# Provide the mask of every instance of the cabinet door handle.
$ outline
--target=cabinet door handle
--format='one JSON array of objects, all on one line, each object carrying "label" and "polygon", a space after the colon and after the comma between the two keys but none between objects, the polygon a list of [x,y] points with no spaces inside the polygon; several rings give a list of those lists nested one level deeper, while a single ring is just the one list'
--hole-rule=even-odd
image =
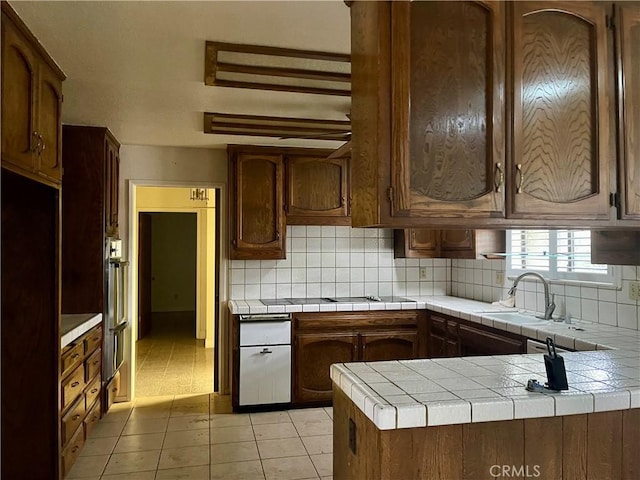
[{"label": "cabinet door handle", "polygon": [[90,393],[93,394],[97,393],[99,391],[97,390],[99,389],[96,388],[92,389]]},{"label": "cabinet door handle", "polygon": [[519,180],[517,184],[517,188],[516,193],[518,194],[522,193],[522,189],[524,181],[524,176],[522,166],[522,164],[517,164],[516,168],[519,174]]},{"label": "cabinet door handle", "polygon": [[39,149],[40,141],[40,136],[38,132],[36,131],[35,130],[32,134],[33,138],[34,136],[36,140],[35,146],[34,144],[31,148],[32,153],[38,153]]},{"label": "cabinet door handle", "polygon": [[75,445],[71,451],[71,453],[75,453],[79,450],[79,446],[76,445],[76,447]]},{"label": "cabinet door handle", "polygon": [[77,380],[75,383],[74,381],[71,385],[72,388],[74,388],[78,386],[79,386],[80,383]]},{"label": "cabinet door handle", "polygon": [[40,147],[38,153],[40,156],[46,147],[44,140],[41,134],[38,134],[40,141]]},{"label": "cabinet door handle", "polygon": [[346,200],[344,196],[341,197],[341,202],[340,207],[344,207],[345,205]]},{"label": "cabinet door handle", "polygon": [[504,172],[502,168],[502,166],[500,162],[499,161],[496,165],[496,173],[494,178],[495,190],[496,192],[500,192],[502,191],[502,187],[504,183]]},{"label": "cabinet door handle", "polygon": [[280,233],[278,229],[275,233],[276,240],[279,240],[280,238]]},{"label": "cabinet door handle", "polygon": [[75,355],[74,353],[71,357],[72,360],[74,360],[78,358],[79,358],[80,355],[77,352]]},{"label": "cabinet door handle", "polygon": [[75,421],[79,419],[81,417],[79,416],[81,415],[78,414],[74,415],[72,419]]}]

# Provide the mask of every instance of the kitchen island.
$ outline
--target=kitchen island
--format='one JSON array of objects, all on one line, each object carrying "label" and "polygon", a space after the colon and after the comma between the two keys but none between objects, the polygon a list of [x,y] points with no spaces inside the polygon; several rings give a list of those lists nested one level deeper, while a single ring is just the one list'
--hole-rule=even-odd
[{"label": "kitchen island", "polygon": [[351,479],[465,479],[501,477],[522,478],[578,478],[611,479],[638,478],[640,471],[640,350],[630,349],[564,353],[570,389],[564,392],[547,394],[526,392],[524,386],[529,378],[537,378],[542,384],[547,379],[542,355],[512,355],[344,364],[333,365],[331,371],[334,390],[334,478],[338,480]]}]

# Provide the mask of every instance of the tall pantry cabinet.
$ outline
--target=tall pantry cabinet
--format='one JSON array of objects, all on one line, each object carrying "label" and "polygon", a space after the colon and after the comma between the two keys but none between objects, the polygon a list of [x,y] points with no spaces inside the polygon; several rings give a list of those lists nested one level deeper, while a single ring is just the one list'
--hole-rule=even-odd
[{"label": "tall pantry cabinet", "polygon": [[8,4],[2,1],[2,93],[1,278],[1,417],[2,421],[1,466],[0,477],[10,479],[55,479],[60,477],[60,455],[61,435],[58,414],[60,406],[60,283],[61,205],[61,88],[64,74]]}]

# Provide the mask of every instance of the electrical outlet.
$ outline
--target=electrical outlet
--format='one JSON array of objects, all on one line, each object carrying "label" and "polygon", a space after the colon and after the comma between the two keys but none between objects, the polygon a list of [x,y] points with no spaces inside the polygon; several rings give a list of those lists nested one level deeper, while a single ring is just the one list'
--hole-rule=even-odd
[{"label": "electrical outlet", "polygon": [[630,282],[629,287],[629,295],[630,299],[635,300],[640,300],[640,282]]},{"label": "electrical outlet", "polygon": [[495,274],[495,284],[499,286],[500,286],[504,285],[505,279],[505,272],[503,271],[496,271]]},{"label": "electrical outlet", "polygon": [[425,267],[420,267],[419,270],[419,279],[422,280],[426,280],[427,278],[427,268]]}]

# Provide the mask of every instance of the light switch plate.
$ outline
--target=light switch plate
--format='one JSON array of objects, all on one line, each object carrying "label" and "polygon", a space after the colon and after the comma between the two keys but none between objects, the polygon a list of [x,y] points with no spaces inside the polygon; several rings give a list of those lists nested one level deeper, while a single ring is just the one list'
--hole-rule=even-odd
[{"label": "light switch plate", "polygon": [[499,286],[500,286],[504,285],[505,279],[505,272],[503,271],[496,271],[495,274],[495,284]]},{"label": "light switch plate", "polygon": [[630,299],[635,300],[640,300],[640,282],[630,282],[629,287],[629,295]]},{"label": "light switch plate", "polygon": [[427,268],[425,267],[420,267],[419,270],[419,279],[422,280],[426,280],[427,278]]}]

